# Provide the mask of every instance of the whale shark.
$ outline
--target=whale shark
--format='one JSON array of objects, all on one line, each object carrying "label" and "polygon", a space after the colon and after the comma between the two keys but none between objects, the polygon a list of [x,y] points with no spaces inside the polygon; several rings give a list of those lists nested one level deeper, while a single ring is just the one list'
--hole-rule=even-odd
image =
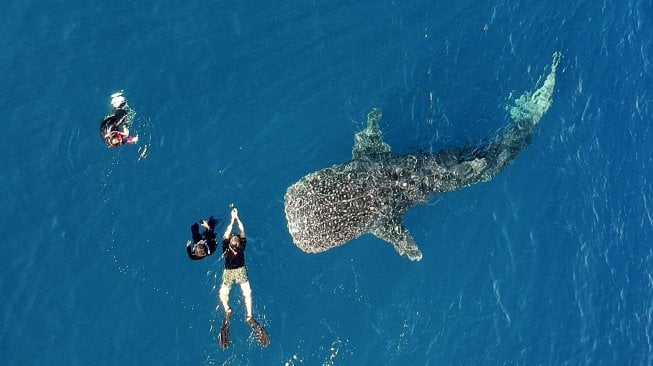
[{"label": "whale shark", "polygon": [[365,129],[355,134],[351,161],[331,166],[308,174],[287,188],[284,198],[284,208],[289,232],[295,245],[306,253],[319,253],[342,245],[362,235],[369,233],[391,244],[398,254],[414,261],[422,260],[422,254],[415,241],[403,223],[403,214],[414,205],[428,203],[436,194],[452,191],[478,183],[489,181],[507,166],[531,143],[533,130],[551,105],[555,84],[556,71],[561,55],[557,51],[553,56],[549,72],[539,88],[532,92],[524,92],[509,109],[510,121],[499,131],[482,142],[459,148],[450,148],[434,153],[406,154],[394,154],[388,144],[383,141],[379,123],[382,117],[382,111],[376,108],[369,112]]}]

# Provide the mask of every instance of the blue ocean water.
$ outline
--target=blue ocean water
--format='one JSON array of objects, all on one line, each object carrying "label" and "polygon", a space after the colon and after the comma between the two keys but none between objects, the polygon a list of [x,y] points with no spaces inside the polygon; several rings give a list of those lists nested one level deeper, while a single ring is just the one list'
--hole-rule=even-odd
[{"label": "blue ocean water", "polygon": [[[163,1],[58,2],[12,1],[2,4],[0,115],[5,116],[0,168],[2,251],[0,262],[1,323],[0,356],[5,365],[653,365],[653,188],[649,171],[653,162],[651,119],[653,115],[653,1],[414,1],[175,2]],[[532,145],[492,181],[438,197],[409,211],[404,219],[425,257],[416,263],[397,256],[391,246],[369,235],[322,254],[304,254],[292,244],[283,212],[284,189],[309,172],[350,159],[354,133],[363,128],[366,113],[375,106],[385,111],[381,126],[394,152],[435,151],[476,141],[500,128],[509,119],[505,107],[546,74],[554,51],[562,51],[553,105],[541,121]],[[256,315],[271,335],[272,345],[262,350],[250,336],[237,287],[232,289],[232,346],[220,351],[215,340],[222,315],[217,299],[222,263],[217,257],[195,263],[187,259],[184,247],[191,223],[214,213],[226,219],[230,202],[237,203],[249,237],[248,264]],[[135,126],[148,153],[140,160],[138,146],[107,149],[97,135],[99,122],[109,111],[108,95],[122,89],[137,114]]]}]

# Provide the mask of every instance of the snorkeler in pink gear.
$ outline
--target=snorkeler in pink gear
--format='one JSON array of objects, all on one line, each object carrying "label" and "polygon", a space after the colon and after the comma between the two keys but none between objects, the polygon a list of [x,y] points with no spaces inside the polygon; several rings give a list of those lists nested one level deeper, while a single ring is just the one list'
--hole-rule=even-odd
[{"label": "snorkeler in pink gear", "polygon": [[128,126],[131,122],[131,112],[126,100],[122,92],[118,92],[111,95],[112,114],[105,117],[101,123],[100,130],[100,135],[108,147],[116,147],[125,144],[136,144],[138,141],[138,135],[134,136],[130,136],[130,132]]}]

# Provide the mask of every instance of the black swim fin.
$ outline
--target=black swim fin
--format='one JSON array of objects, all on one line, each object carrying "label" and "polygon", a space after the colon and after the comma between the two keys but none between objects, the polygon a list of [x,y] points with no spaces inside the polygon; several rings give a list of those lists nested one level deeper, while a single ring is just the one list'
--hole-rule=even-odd
[{"label": "black swim fin", "polygon": [[230,310],[229,312],[225,313],[224,319],[223,319],[222,323],[218,337],[218,343],[220,347],[221,348],[225,349],[229,346],[230,338],[230,327],[229,329],[231,312]]},{"label": "black swim fin", "polygon": [[265,347],[270,344],[270,339],[268,334],[264,327],[261,325],[252,317],[247,320],[247,322],[250,326],[255,337],[260,346]]}]

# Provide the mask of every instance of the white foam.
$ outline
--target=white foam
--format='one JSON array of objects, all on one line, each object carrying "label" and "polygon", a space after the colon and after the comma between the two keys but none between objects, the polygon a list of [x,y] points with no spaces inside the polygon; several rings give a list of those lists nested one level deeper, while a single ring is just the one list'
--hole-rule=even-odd
[{"label": "white foam", "polygon": [[112,95],[111,104],[114,108],[118,108],[125,102],[125,98],[119,93],[115,93],[117,94]]}]

